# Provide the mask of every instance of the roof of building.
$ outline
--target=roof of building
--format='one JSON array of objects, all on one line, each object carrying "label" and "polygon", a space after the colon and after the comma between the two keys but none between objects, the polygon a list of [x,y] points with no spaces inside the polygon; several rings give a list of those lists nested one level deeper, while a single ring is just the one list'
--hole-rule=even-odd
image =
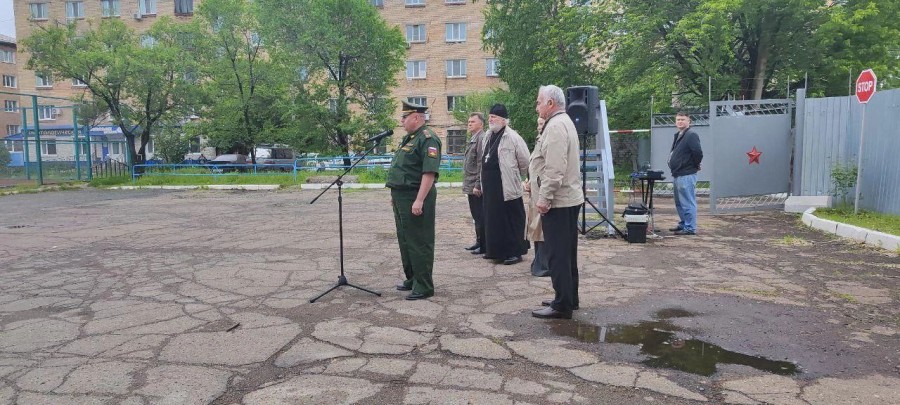
[{"label": "roof of building", "polygon": [[4,43],[16,46],[16,39],[5,35],[0,34],[0,43]]}]

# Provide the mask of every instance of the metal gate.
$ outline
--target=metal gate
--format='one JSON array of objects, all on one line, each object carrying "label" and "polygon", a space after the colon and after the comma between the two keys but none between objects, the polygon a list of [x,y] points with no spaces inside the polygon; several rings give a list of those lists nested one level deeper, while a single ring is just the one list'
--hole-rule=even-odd
[{"label": "metal gate", "polygon": [[727,101],[711,102],[710,129],[714,135],[708,155],[715,168],[711,174],[710,201],[711,212],[716,213],[782,207],[789,193],[792,150],[793,146],[791,123],[791,100],[785,99],[773,100]]},{"label": "metal gate", "polygon": [[[719,213],[782,207],[789,191],[792,148],[791,116],[792,112],[791,101],[786,99],[770,100],[734,101],[719,101],[710,103],[710,113],[691,114],[692,129],[699,134],[704,157],[698,177],[697,195],[709,195],[711,213]],[[652,117],[651,138],[651,167],[655,170],[663,170],[667,181],[672,181],[667,162],[674,135],[677,131],[674,125],[675,116],[671,114],[657,114]],[[662,183],[656,190],[657,194],[671,194],[671,183]]]}]

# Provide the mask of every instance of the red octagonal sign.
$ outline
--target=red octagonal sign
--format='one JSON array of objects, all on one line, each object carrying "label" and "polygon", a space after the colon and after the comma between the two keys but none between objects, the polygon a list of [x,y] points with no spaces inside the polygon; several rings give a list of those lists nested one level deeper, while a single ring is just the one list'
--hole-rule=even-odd
[{"label": "red octagonal sign", "polygon": [[867,69],[861,72],[856,82],[856,96],[859,102],[863,104],[867,103],[876,92],[877,82],[877,77],[872,69]]}]

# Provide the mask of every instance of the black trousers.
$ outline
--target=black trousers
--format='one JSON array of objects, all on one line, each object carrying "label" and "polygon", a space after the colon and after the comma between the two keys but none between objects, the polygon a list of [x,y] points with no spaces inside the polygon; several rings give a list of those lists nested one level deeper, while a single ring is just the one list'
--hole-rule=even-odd
[{"label": "black trousers", "polygon": [[541,252],[546,258],[555,295],[551,307],[557,311],[566,312],[572,311],[579,304],[578,293],[579,280],[577,259],[578,217],[581,205],[571,207],[559,208],[552,208],[542,217],[542,228],[544,236],[544,241]]},{"label": "black trousers", "polygon": [[484,239],[484,233],[485,227],[483,217],[483,197],[470,194],[468,196],[468,201],[470,212],[475,224],[476,242],[483,249],[485,248]]}]

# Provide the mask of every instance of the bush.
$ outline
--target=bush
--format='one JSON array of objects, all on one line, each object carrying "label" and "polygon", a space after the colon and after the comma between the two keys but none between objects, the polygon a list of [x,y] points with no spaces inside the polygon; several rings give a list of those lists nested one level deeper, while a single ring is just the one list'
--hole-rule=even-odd
[{"label": "bush", "polygon": [[0,168],[3,168],[7,166],[11,161],[11,156],[9,152],[4,145],[0,144]]},{"label": "bush", "polygon": [[846,198],[850,191],[855,186],[858,172],[858,167],[849,164],[845,165],[839,164],[835,164],[831,170],[831,174],[834,196],[838,198],[838,205],[847,204],[847,199]]}]

